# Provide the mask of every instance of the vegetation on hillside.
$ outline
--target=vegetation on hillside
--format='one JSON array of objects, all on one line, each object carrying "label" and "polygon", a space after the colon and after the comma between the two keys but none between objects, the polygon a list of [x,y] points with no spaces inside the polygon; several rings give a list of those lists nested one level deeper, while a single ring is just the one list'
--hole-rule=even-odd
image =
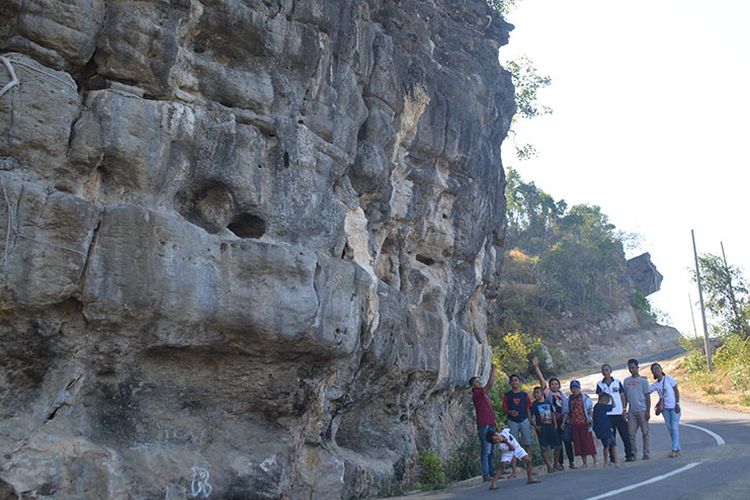
[{"label": "vegetation on hillside", "polygon": [[[699,264],[701,271],[702,284],[705,296],[705,307],[713,320],[711,334],[720,336],[725,335],[738,334],[745,338],[750,337],[750,300],[748,300],[748,284],[741,271],[738,267],[727,264],[722,257],[710,253],[699,256]],[[693,272],[693,281],[697,280]]]},{"label": "vegetation on hillside", "polygon": [[688,351],[681,365],[685,378],[685,385],[689,394],[704,400],[730,407],[750,408],[750,387],[746,384],[750,376],[750,300],[747,282],[740,268],[727,264],[722,257],[710,253],[699,256],[699,263],[705,298],[706,309],[711,320],[710,329],[712,335],[720,338],[720,344],[713,357],[715,370],[712,374],[708,369],[707,360],[702,339],[684,339],[683,346]]},{"label": "vegetation on hillside", "polygon": [[649,316],[653,314],[646,298],[629,290],[623,279],[625,263],[624,238],[597,205],[577,205],[570,207],[562,200],[558,201],[531,182],[525,182],[514,169],[508,168],[506,179],[507,216],[506,251],[503,269],[504,273],[499,293],[500,327],[494,338],[496,343],[509,332],[519,332],[543,334],[563,318],[597,322],[629,303]]}]

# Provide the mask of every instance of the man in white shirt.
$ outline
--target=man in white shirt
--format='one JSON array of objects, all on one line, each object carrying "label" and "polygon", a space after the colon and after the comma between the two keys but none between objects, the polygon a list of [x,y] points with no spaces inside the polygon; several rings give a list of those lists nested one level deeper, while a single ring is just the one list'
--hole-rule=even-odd
[{"label": "man in white shirt", "polygon": [[[609,364],[603,364],[601,370],[601,374],[605,377],[597,383],[596,393],[599,394],[603,392],[608,393],[610,396],[613,409],[607,413],[612,428],[613,436],[619,433],[624,446],[627,462],[633,462],[635,458],[632,452],[629,433],[627,424],[623,416],[623,411],[627,401],[626,396],[620,381],[611,376],[612,369]],[[614,457],[611,457],[612,462],[614,463]]]}]

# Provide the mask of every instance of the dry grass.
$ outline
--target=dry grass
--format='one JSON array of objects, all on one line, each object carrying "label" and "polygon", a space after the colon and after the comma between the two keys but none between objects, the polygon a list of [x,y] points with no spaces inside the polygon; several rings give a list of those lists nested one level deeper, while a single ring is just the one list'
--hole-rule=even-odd
[{"label": "dry grass", "polygon": [[684,358],[680,357],[663,363],[664,370],[679,381],[680,393],[687,398],[709,405],[746,413],[750,413],[750,391],[738,392],[733,386],[731,377],[729,373],[718,371],[714,373],[689,373],[684,362]]}]

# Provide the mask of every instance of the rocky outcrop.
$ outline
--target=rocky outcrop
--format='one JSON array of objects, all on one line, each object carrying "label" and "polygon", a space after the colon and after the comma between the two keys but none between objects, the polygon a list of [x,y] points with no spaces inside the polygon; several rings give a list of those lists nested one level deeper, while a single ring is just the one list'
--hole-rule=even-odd
[{"label": "rocky outcrop", "polygon": [[410,480],[418,453],[431,448],[446,456],[473,432],[465,385],[470,375],[489,371],[486,309],[492,300],[490,283],[497,280],[504,223],[503,173],[498,152],[514,111],[513,87],[496,59],[510,27],[480,0],[392,1],[129,0],[1,0],[2,86],[18,77],[0,97],[0,399],[0,492],[56,497],[119,498],[333,498],[375,495],[380,479]]},{"label": "rocky outcrop", "polygon": [[559,356],[558,361],[570,372],[578,373],[587,369],[597,369],[604,363],[609,363],[614,366],[624,364],[630,358],[645,358],[677,349],[682,336],[676,328],[658,324],[654,321],[645,321],[643,317],[636,312],[632,306],[627,305],[606,320],[596,323],[586,323],[578,322],[562,325],[551,335],[550,346],[555,348]]},{"label": "rocky outcrop", "polygon": [[652,263],[650,253],[644,253],[626,261],[625,278],[631,289],[636,291],[642,295],[647,296],[658,291],[660,288],[663,277]]}]

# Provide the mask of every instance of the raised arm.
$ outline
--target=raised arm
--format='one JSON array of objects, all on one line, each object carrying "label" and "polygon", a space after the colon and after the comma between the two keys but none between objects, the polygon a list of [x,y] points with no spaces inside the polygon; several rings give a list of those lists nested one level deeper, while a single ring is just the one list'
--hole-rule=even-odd
[{"label": "raised arm", "polygon": [[492,387],[495,381],[495,378],[496,366],[493,362],[491,365],[491,371],[489,376],[488,381],[484,388],[485,391],[489,391]]},{"label": "raised arm", "polygon": [[539,384],[543,391],[548,387],[539,366],[539,362],[538,357],[534,356],[531,360],[535,372],[539,382]]}]

